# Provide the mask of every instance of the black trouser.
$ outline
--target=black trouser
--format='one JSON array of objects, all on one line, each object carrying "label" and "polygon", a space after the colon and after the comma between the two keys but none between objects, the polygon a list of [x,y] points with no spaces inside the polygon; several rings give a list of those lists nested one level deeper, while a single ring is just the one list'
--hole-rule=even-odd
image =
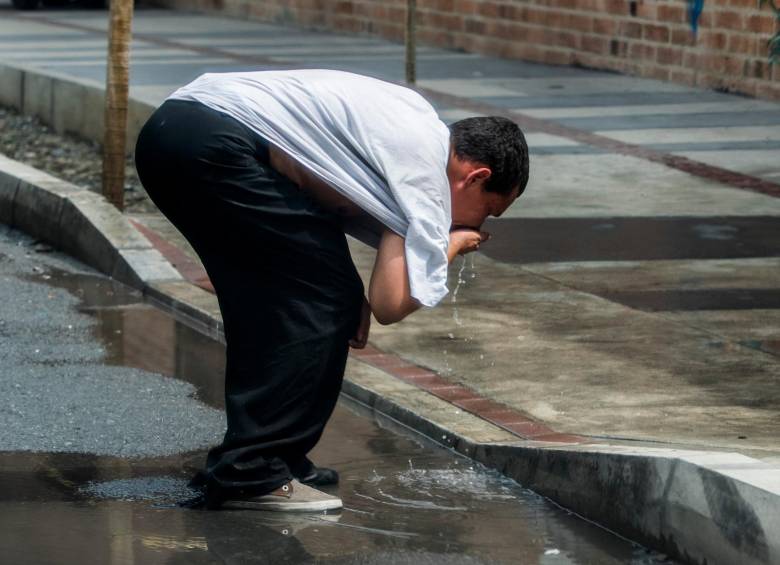
[{"label": "black trouser", "polygon": [[142,183],[157,206],[184,235],[198,253],[215,289],[224,323],[227,355],[225,382],[227,431],[222,444],[209,452],[205,473],[208,495],[223,498],[262,494],[280,487],[298,469],[307,464],[306,454],[316,445],[338,399],[350,340],[358,326],[364,288],[350,257],[346,239],[337,219],[323,210],[287,178],[269,167],[267,142],[236,120],[196,102],[167,101],[153,114],[140,133],[136,148],[136,165]]}]

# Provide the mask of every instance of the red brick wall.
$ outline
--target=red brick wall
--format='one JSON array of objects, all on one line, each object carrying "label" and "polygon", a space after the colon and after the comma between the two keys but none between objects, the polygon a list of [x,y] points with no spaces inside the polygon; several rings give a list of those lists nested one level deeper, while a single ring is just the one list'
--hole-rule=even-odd
[{"label": "red brick wall", "polygon": [[[634,75],[739,92],[760,97],[780,100],[780,64],[771,67],[767,60],[767,42],[777,29],[777,22],[768,7],[759,10],[757,0],[706,0],[700,20],[698,37],[694,37],[688,22],[685,0],[418,0],[418,38],[421,43],[507,57],[554,64],[578,64],[590,67],[615,70]],[[215,9],[255,19],[349,32],[374,34],[397,40],[403,39],[406,0],[160,0],[168,5]]]}]

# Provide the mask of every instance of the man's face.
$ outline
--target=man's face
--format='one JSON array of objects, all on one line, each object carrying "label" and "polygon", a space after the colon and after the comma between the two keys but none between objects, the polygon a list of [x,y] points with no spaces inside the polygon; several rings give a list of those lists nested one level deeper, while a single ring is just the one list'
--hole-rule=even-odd
[{"label": "man's face", "polygon": [[452,204],[452,226],[457,227],[467,227],[477,229],[484,223],[486,218],[490,216],[499,217],[514,202],[520,191],[519,185],[507,195],[485,191],[485,184],[490,178],[491,173],[490,169],[478,163],[461,159],[452,150],[447,165],[447,177],[450,182],[450,193]]},{"label": "man's face", "polygon": [[505,212],[518,196],[519,187],[515,188],[510,194],[506,195],[486,191],[481,185],[452,194],[452,226],[457,227],[479,228],[488,217],[498,217]]},{"label": "man's face", "polygon": [[490,169],[472,162],[461,160],[452,153],[448,165],[448,175],[450,183],[452,210],[452,226],[478,229],[489,216],[498,217],[511,205],[518,196],[519,186],[507,195],[486,191],[484,187],[491,174]]}]

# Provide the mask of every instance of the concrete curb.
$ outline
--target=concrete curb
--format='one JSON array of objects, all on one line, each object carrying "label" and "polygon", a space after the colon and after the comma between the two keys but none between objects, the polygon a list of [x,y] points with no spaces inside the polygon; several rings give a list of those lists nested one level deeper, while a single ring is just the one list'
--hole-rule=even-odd
[{"label": "concrete curb", "polygon": [[687,563],[706,564],[780,564],[780,471],[777,467],[740,454],[715,452],[606,445],[582,445],[535,441],[497,442],[480,442],[453,428],[453,420],[446,421],[389,398],[381,392],[352,381],[345,381],[343,391],[349,396],[467,457],[498,471],[558,504],[623,536],[664,552]]},{"label": "concrete curb", "polygon": [[122,214],[101,195],[85,190],[16,161],[0,156],[0,221],[50,243],[106,274],[133,287],[143,289],[158,281],[182,281],[182,276],[143,235],[139,233]]},{"label": "concrete curb", "polygon": [[[0,105],[13,108],[24,114],[36,117],[60,134],[73,134],[103,144],[104,99],[105,95],[103,86],[87,81],[50,71],[45,72],[25,66],[0,62]],[[129,149],[133,149],[140,129],[154,110],[154,105],[132,98],[128,102],[128,122],[127,141]]]},{"label": "concrete curb", "polygon": [[[473,427],[475,416],[462,414],[449,403],[377,369],[362,367],[345,382],[344,393],[443,445],[499,471],[578,514],[602,524],[623,535],[690,563],[780,564],[780,468],[739,454],[511,440],[504,431],[486,422],[480,430]],[[0,155],[0,220],[62,249],[110,276],[140,290],[185,322],[218,339],[224,338],[216,297],[188,282],[137,229],[102,197]],[[74,85],[72,80],[0,64],[0,102],[40,116],[52,125],[97,139],[87,133],[102,125],[102,112],[85,112],[86,103],[65,120],[62,100],[80,96],[87,101],[96,93],[75,93],[73,88],[98,89],[92,85]],[[139,118],[148,105],[138,102]],[[372,371],[369,379],[359,377],[363,371]]]}]

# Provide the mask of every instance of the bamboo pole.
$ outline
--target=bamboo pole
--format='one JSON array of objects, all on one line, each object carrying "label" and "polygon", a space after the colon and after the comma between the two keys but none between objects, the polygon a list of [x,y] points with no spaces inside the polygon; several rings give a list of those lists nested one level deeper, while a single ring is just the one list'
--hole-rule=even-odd
[{"label": "bamboo pole", "polygon": [[416,84],[416,0],[407,0],[407,7],[405,35],[405,66],[406,82],[411,85]]},{"label": "bamboo pole", "polygon": [[129,79],[131,32],[133,9],[133,0],[110,0],[110,25],[109,29],[104,124],[103,161],[102,179],[103,195],[121,211],[124,207],[124,191]]}]

